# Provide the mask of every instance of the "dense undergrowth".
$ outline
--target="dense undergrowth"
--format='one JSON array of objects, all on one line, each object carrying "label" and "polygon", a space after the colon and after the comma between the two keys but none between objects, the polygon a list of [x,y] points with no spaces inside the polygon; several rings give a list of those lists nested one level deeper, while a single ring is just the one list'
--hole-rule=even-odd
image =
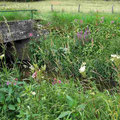
[{"label": "dense undergrowth", "polygon": [[31,40],[29,47],[30,56],[31,60],[31,64],[29,73],[29,77],[23,77],[23,73],[16,65],[11,69],[7,68],[4,61],[2,57],[1,58],[3,62],[0,75],[0,116],[1,120],[56,120],[116,120],[120,119],[120,107],[119,103],[120,99],[119,93],[120,79],[120,25],[120,19],[118,14],[101,14],[97,13],[81,14],[53,13],[48,21],[43,23],[46,29],[48,29],[50,33],[48,36],[43,36],[38,40]]},{"label": "dense undergrowth", "polygon": [[50,73],[51,74],[56,74],[59,76],[63,77],[68,78],[68,79],[72,77],[81,80],[82,77],[79,71],[82,62],[86,62],[86,78],[91,78],[98,82],[103,81],[100,83],[106,83],[109,87],[108,83],[112,82],[117,80],[117,74],[115,69],[114,71],[113,62],[109,59],[111,58],[111,54],[119,54],[119,41],[120,31],[119,24],[120,26],[119,19],[119,15],[115,17],[114,15],[112,16],[109,15],[105,17],[103,15],[99,15],[98,13],[94,14],[92,13],[83,15],[74,14],[76,15],[66,14],[61,13],[59,14],[55,13],[53,16],[52,21],[48,23],[47,27],[49,27],[50,31],[50,35],[46,38],[42,37],[40,40],[31,42],[30,47],[35,49],[30,49],[31,55],[33,62],[36,61],[39,66],[46,64],[47,65],[47,69]]}]

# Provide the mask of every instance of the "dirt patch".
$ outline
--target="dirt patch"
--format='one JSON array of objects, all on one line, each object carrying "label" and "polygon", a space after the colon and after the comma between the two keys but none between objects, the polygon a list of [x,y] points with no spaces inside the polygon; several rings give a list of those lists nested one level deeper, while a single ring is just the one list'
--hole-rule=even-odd
[{"label": "dirt patch", "polygon": [[50,3],[54,5],[60,5],[62,3],[59,1],[51,1]]}]

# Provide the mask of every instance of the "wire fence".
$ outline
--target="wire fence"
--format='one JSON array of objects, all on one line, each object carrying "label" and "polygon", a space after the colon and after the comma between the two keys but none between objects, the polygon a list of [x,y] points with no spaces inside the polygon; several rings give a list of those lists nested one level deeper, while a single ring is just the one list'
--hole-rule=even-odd
[{"label": "wire fence", "polygon": [[[81,5],[79,3],[78,8],[76,5],[76,11],[79,12],[77,13],[82,12],[81,9]],[[54,9],[54,5],[52,3],[51,5],[51,9],[52,13],[54,11],[56,11],[56,9]],[[111,10],[111,13],[114,13],[114,5],[112,5],[111,8],[110,12]],[[62,9],[62,12],[64,12],[64,9]],[[95,10],[98,11],[98,10],[99,9]]]},{"label": "wire fence", "polygon": [[20,4],[18,3],[16,3],[16,7],[14,2],[14,8],[12,5],[6,4],[0,4],[0,10],[3,9],[1,10],[6,9],[16,9],[20,8],[20,10],[22,5],[23,5],[22,9],[24,10],[25,9],[36,9],[41,12],[59,11],[66,12],[79,12],[77,13],[84,12],[101,12],[112,13],[116,13],[120,12],[120,8],[119,5],[109,4],[108,5],[108,6],[100,4],[88,4],[88,2],[86,6],[86,4],[80,4],[76,5],[72,4],[74,5],[69,4],[65,5],[57,5],[53,4],[43,5],[39,2],[40,3],[35,2],[37,3],[27,3],[27,2],[25,3],[20,6],[21,2]]}]

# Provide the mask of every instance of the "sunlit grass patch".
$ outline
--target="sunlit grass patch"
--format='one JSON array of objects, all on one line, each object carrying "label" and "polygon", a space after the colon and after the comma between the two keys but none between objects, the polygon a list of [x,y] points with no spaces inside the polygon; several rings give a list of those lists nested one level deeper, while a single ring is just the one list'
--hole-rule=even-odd
[{"label": "sunlit grass patch", "polygon": [[17,2],[13,3],[9,2],[0,2],[2,4],[6,4],[6,6],[0,6],[0,9],[36,9],[42,12],[50,12],[51,10],[51,4],[52,4],[55,11],[59,11],[74,12],[78,12],[78,6],[80,3],[80,11],[83,12],[90,12],[90,11],[94,12],[99,11],[97,12],[102,12],[111,13],[112,11],[112,7],[114,4],[114,12],[118,12],[120,11],[119,4],[120,6],[120,2],[118,1],[90,1],[75,1],[77,0],[73,1],[72,0],[66,1],[62,1],[63,0],[59,1],[48,1],[32,2],[25,2],[27,3],[20,2],[22,3]]},{"label": "sunlit grass patch", "polygon": [[0,21],[4,21],[5,19],[9,21],[14,20],[22,20],[35,19],[38,17],[39,17],[39,13],[35,11],[33,11],[33,14],[31,11],[27,11],[26,9],[26,11],[22,11],[10,10],[5,10],[3,11],[5,12],[1,12],[4,10],[1,11],[0,12]]}]

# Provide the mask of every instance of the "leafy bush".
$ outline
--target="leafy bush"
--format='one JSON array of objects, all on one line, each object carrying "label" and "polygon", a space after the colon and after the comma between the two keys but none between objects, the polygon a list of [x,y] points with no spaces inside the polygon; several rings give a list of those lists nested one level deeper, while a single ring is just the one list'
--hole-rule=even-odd
[{"label": "leafy bush", "polygon": [[4,118],[9,119],[13,120],[13,119],[18,117],[16,115],[20,114],[19,113],[19,111],[17,109],[19,105],[20,107],[20,100],[21,94],[20,94],[23,89],[24,91],[24,83],[19,81],[20,75],[18,74],[20,74],[18,70],[16,69],[14,69],[8,70],[6,66],[1,73],[0,71],[0,80],[1,78],[0,85],[0,113],[1,113],[0,115],[6,117]]}]

